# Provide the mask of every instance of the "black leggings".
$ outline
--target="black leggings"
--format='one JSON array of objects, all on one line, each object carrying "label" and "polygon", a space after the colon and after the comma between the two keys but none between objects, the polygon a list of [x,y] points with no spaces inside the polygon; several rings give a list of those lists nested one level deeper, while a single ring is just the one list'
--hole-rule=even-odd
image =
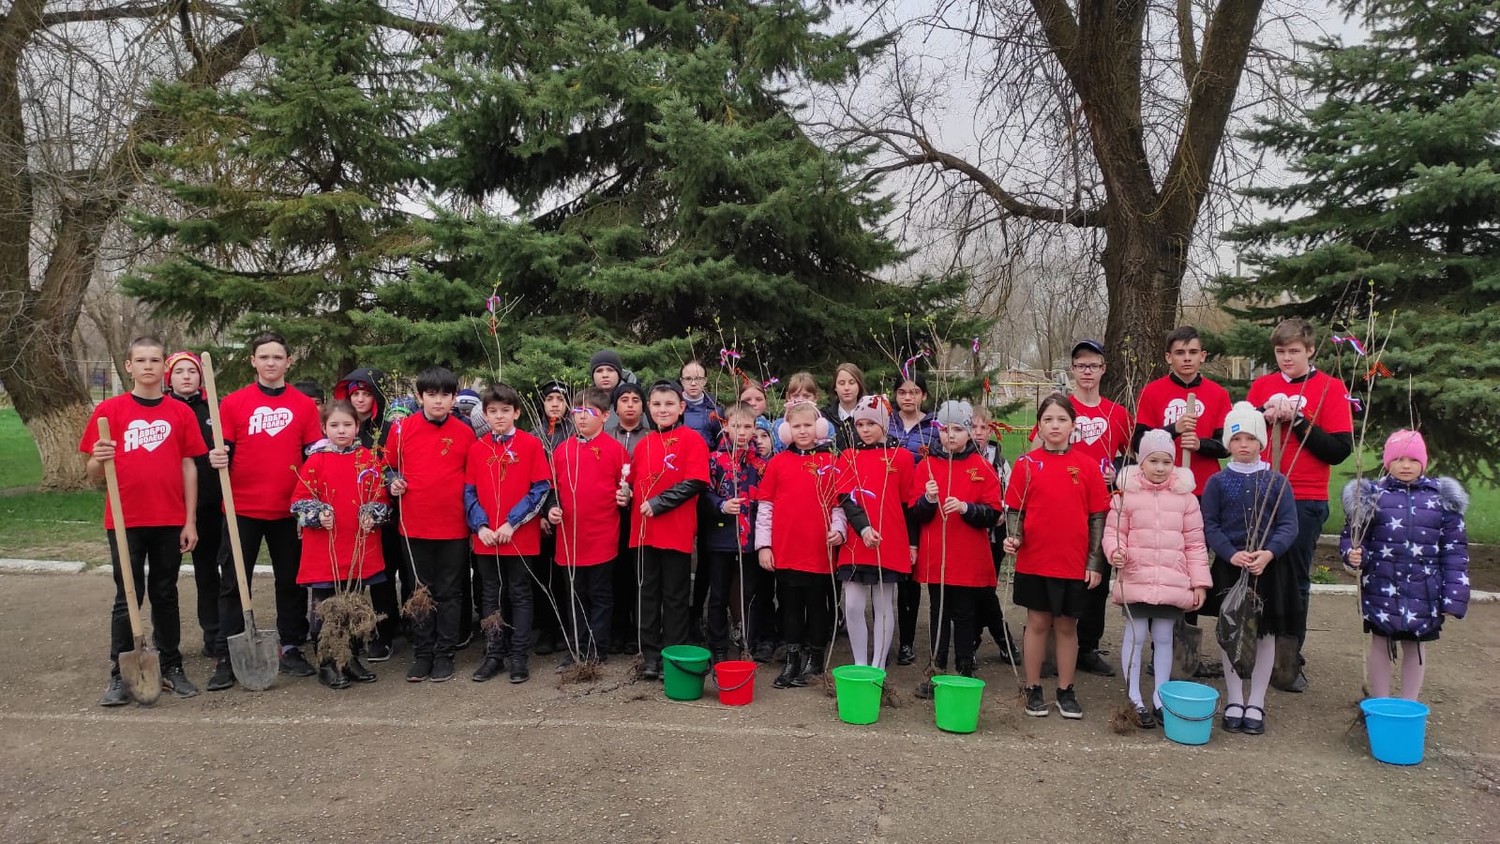
[{"label": "black leggings", "polygon": [[831,602],[832,578],[827,574],[778,569],[776,575],[782,622],[782,633],[788,645],[799,645],[809,648],[826,648],[830,643],[832,621]]},{"label": "black leggings", "polygon": [[928,584],[930,622],[935,632],[935,662],[938,667],[946,669],[951,640],[955,655],[955,666],[959,671],[973,670],[975,663],[974,647],[978,634],[977,622],[987,594],[994,596],[996,590],[992,587],[943,586],[938,584]]},{"label": "black leggings", "polygon": [[921,601],[921,585],[914,580],[908,580],[897,584],[897,609],[900,647],[913,647]]}]

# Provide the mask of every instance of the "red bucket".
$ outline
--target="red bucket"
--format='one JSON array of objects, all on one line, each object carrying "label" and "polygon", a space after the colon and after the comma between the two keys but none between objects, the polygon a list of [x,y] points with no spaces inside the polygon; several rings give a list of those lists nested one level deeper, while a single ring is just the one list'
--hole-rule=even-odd
[{"label": "red bucket", "polygon": [[750,704],[754,697],[754,681],[757,664],[752,661],[723,661],[714,666],[715,683],[719,690],[719,697],[721,704],[729,706],[741,706]]}]

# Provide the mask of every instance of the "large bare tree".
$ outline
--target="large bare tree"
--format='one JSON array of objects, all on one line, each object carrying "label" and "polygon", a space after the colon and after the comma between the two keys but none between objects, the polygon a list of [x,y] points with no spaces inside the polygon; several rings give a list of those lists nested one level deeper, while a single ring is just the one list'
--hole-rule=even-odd
[{"label": "large bare tree", "polygon": [[[1003,239],[1016,255],[1033,248],[1069,248],[1093,255],[1101,266],[1108,306],[1105,342],[1116,350],[1132,350],[1111,367],[1106,389],[1117,394],[1125,383],[1143,384],[1160,363],[1159,340],[1174,322],[1207,199],[1228,194],[1227,184],[1256,170],[1257,162],[1222,155],[1236,109],[1260,109],[1285,100],[1275,68],[1283,58],[1263,44],[1290,44],[1291,28],[1308,24],[1295,10],[1280,8],[1269,14],[1260,0],[953,0],[924,7],[893,0],[876,6],[871,25],[896,32],[885,73],[866,77],[863,90],[840,92],[840,107],[822,106],[831,134],[851,143],[874,144],[882,155],[871,175],[901,173],[917,198],[940,213],[964,218],[969,236]],[[955,114],[954,101],[974,102],[972,114]],[[934,59],[934,43],[959,45]]]}]

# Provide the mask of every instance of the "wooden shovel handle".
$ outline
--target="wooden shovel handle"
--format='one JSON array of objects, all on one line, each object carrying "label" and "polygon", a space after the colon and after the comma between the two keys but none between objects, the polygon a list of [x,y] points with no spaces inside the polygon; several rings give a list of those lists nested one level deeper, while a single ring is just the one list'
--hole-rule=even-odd
[{"label": "wooden shovel handle", "polygon": [[[108,500],[115,526],[112,535],[125,592],[133,638],[137,640],[144,640],[144,634],[133,571],[133,567],[125,534],[125,524],[115,458],[102,462],[104,467]],[[101,416],[98,420],[98,439],[112,441],[108,419]]]},{"label": "wooden shovel handle", "polygon": [[[227,466],[219,470],[222,497],[242,609],[248,611],[251,606],[251,600],[239,531],[229,470]],[[211,424],[215,449],[223,449],[225,445],[211,353],[204,352],[202,356],[204,384],[211,417]]]},{"label": "wooden shovel handle", "polygon": [[[1184,418],[1191,416],[1196,419],[1197,415],[1196,410],[1197,406],[1195,393],[1190,391],[1186,397],[1186,403],[1184,413]],[[1182,468],[1190,468],[1191,456],[1191,452],[1184,448],[1179,448],[1180,464]]]}]

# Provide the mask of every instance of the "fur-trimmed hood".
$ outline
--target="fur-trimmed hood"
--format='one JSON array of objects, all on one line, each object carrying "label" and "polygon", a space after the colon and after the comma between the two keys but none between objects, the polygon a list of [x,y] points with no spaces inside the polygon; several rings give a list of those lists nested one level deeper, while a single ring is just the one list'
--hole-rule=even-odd
[{"label": "fur-trimmed hood", "polygon": [[1122,468],[1118,487],[1126,492],[1145,491],[1152,491],[1166,488],[1175,493],[1192,493],[1197,483],[1190,469],[1179,467],[1174,468],[1171,476],[1163,484],[1153,484],[1146,479],[1139,466],[1133,465]]}]

